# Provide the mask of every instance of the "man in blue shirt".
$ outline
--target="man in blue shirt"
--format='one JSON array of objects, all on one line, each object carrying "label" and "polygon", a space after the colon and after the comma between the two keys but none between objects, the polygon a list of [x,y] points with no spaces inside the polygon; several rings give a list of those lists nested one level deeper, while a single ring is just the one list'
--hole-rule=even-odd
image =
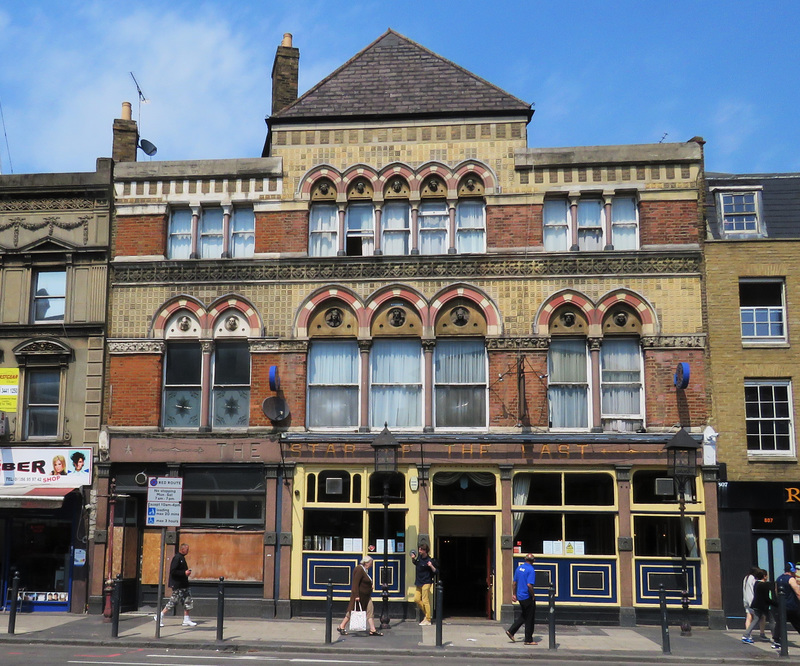
[{"label": "man in blue shirt", "polygon": [[511,627],[505,632],[511,642],[515,642],[514,634],[525,623],[525,645],[537,645],[533,638],[535,615],[535,598],[534,594],[535,572],[533,565],[535,555],[528,553],[525,557],[524,561],[519,564],[514,574],[513,583],[512,601],[518,601],[520,611]]}]

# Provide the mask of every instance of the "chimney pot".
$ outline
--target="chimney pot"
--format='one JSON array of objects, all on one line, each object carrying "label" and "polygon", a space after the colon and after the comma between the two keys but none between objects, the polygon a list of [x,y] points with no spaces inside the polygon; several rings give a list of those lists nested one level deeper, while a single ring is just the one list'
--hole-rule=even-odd
[{"label": "chimney pot", "polygon": [[288,47],[292,47],[292,34],[290,33],[284,33],[283,38],[281,45],[281,46]]},{"label": "chimney pot", "polygon": [[132,108],[131,103],[126,101],[122,103],[122,107],[121,118],[123,120],[132,120]]}]

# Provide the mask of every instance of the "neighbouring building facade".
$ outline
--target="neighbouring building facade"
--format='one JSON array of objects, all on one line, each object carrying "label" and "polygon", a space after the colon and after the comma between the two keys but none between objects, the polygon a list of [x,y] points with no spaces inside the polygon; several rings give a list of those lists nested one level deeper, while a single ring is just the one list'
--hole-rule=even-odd
[{"label": "neighbouring building facade", "polygon": [[720,487],[720,527],[723,549],[723,587],[727,624],[744,623],[740,582],[753,564],[767,570],[772,581],[783,572],[785,562],[800,560],[800,475],[798,471],[796,424],[799,402],[795,394],[800,355],[791,343],[798,326],[797,305],[800,301],[800,268],[796,265],[800,240],[800,174],[708,174],[706,217],[709,238],[705,245],[708,310],[708,324],[714,428],[719,431],[717,455],[723,472]]},{"label": "neighbouring building facade", "polygon": [[16,175],[0,175],[0,410],[2,414],[0,509],[0,606],[8,607],[14,575],[18,574],[22,610],[84,612],[88,601],[89,538],[94,529],[92,481],[101,423],[112,159],[98,159],[96,172]]},{"label": "neighbouring building facade", "polygon": [[[363,552],[377,554],[394,616],[409,613],[414,578],[407,553],[425,540],[442,564],[446,614],[500,618],[512,612],[510,579],[516,557],[534,551],[543,596],[552,582],[563,618],[630,624],[656,617],[659,584],[676,593],[683,554],[687,557],[690,605],[697,619],[715,625],[721,617],[716,465],[701,465],[681,523],[676,497],[656,494],[656,480],[667,475],[664,446],[682,426],[698,441],[710,418],[702,282],[702,142],[552,149],[527,147],[530,105],[390,30],[298,99],[298,52],[287,35],[273,67],[273,110],[261,159],[135,163],[135,122],[115,122],[116,156],[105,409],[110,455],[98,465],[98,494],[117,493],[111,547],[95,540],[95,561],[111,561],[112,570],[92,573],[92,600],[101,602],[103,576],[123,573],[130,607],[153,603],[158,580],[160,529],[146,527],[146,478],[171,475],[184,479],[181,526],[167,533],[167,543],[188,542],[201,605],[224,575],[238,613],[278,617],[322,612],[329,579],[337,601],[348,598],[351,571]],[[386,426],[399,444],[398,469],[391,482],[387,535],[372,443]]]}]

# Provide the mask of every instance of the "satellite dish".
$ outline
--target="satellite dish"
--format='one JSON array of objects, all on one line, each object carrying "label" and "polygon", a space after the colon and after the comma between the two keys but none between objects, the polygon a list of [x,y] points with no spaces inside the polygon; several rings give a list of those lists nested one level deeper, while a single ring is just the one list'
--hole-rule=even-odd
[{"label": "satellite dish", "polygon": [[280,422],[286,420],[290,415],[290,411],[287,402],[284,398],[273,396],[265,399],[262,404],[262,412],[273,422]]},{"label": "satellite dish", "polygon": [[144,151],[148,156],[152,156],[156,154],[158,148],[154,144],[149,141],[145,139],[141,139],[138,145],[138,147]]}]

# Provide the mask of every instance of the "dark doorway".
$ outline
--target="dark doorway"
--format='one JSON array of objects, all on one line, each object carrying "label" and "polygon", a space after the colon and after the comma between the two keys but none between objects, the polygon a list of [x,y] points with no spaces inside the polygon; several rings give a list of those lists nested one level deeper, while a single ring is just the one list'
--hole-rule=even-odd
[{"label": "dark doorway", "polygon": [[490,592],[487,562],[488,544],[488,537],[476,536],[440,536],[437,541],[436,558],[440,563],[443,588],[444,616],[488,617],[487,609]]}]

